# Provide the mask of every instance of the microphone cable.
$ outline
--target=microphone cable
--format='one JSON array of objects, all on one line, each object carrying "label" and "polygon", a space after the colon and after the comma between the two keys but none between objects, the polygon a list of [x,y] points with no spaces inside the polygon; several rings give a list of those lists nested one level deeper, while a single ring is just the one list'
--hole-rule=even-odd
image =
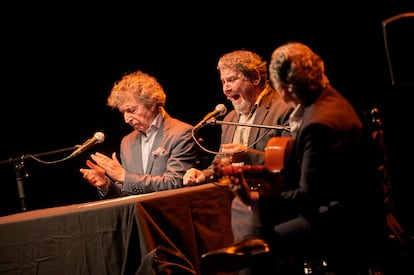
[{"label": "microphone cable", "polygon": [[[208,149],[201,144],[195,136],[195,132],[196,132],[193,127],[192,134],[192,136],[194,140],[201,149],[206,152],[211,154],[216,155],[222,154],[221,152],[217,151],[213,151]],[[250,149],[267,135],[267,133],[272,129],[265,129],[264,133],[257,138],[253,143],[247,146],[247,149]]]}]

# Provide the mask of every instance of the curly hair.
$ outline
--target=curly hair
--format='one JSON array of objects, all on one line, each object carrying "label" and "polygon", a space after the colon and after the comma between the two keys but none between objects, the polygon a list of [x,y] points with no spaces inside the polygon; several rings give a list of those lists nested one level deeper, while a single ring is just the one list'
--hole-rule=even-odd
[{"label": "curly hair", "polygon": [[266,83],[267,79],[267,66],[266,61],[263,60],[262,57],[255,53],[247,50],[235,50],[235,51],[222,55],[219,60],[217,65],[217,69],[219,70],[224,67],[227,67],[238,71],[242,73],[246,77],[250,80],[254,80],[258,76],[260,76],[260,84]]},{"label": "curly hair", "polygon": [[166,100],[166,94],[162,86],[155,77],[141,71],[136,71],[125,75],[119,80],[114,84],[110,94],[107,100],[107,105],[113,108],[118,108],[119,105],[128,100],[132,97],[133,98],[145,105],[148,106],[155,103],[159,107],[165,106]]},{"label": "curly hair", "polygon": [[280,87],[286,87],[290,91],[295,91],[299,98],[303,98],[314,92],[318,92],[328,86],[329,82],[328,78],[325,74],[325,70],[324,63],[320,56],[312,51],[308,46],[298,42],[289,42],[279,47],[272,52],[269,68],[269,77],[272,82],[275,89],[280,91]]}]

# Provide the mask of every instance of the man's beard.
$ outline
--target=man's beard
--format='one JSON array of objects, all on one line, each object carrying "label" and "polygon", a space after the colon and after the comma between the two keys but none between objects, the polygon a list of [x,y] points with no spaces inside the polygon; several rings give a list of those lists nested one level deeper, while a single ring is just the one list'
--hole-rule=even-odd
[{"label": "man's beard", "polygon": [[234,104],[233,102],[233,106],[236,112],[239,113],[248,114],[250,111],[252,104],[246,100],[242,99],[243,100],[239,103],[241,104]]}]

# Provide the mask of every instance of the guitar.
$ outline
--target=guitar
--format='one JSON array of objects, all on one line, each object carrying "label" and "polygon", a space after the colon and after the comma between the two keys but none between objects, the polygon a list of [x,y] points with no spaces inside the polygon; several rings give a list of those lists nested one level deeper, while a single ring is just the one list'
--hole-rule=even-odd
[{"label": "guitar", "polygon": [[292,151],[293,143],[293,137],[284,136],[270,138],[265,148],[265,159],[263,165],[253,165],[233,166],[228,158],[224,158],[215,163],[215,180],[222,185],[229,185],[233,192],[241,196],[243,200],[251,203],[251,197],[257,195],[257,192],[269,194],[274,193],[280,193],[284,188],[285,171],[286,165],[289,160]]}]

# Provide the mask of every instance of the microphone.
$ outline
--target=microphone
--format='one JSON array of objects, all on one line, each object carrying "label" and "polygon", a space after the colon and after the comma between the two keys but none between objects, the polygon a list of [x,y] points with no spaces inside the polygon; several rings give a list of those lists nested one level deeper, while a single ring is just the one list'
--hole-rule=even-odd
[{"label": "microphone", "polygon": [[102,132],[96,132],[93,137],[89,139],[84,143],[77,148],[70,156],[70,157],[74,157],[89,149],[95,145],[95,144],[104,142],[105,136]]},{"label": "microphone", "polygon": [[215,110],[207,114],[207,115],[193,128],[197,130],[205,125],[209,120],[222,116],[226,114],[227,110],[226,106],[223,104],[218,104],[215,108]]}]

